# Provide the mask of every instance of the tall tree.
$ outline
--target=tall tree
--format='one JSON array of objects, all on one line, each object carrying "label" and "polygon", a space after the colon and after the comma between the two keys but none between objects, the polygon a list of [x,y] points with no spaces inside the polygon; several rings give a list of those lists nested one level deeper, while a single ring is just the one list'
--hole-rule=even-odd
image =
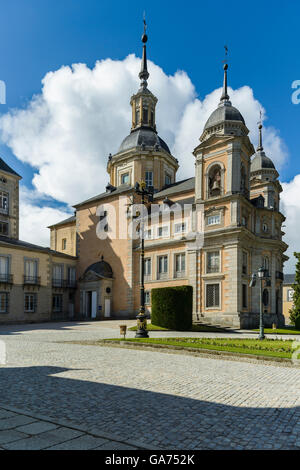
[{"label": "tall tree", "polygon": [[297,260],[296,267],[295,283],[292,285],[293,291],[294,289],[293,302],[293,307],[289,310],[290,316],[290,321],[297,326],[299,324],[300,326],[300,253],[294,252],[294,255]]}]

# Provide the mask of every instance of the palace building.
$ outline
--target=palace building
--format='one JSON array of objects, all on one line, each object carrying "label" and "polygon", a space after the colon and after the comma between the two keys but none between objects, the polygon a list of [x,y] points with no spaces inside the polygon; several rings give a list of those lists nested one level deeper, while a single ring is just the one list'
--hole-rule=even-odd
[{"label": "palace building", "polygon": [[[51,249],[41,248],[18,241],[18,185],[20,177],[2,162],[0,168],[0,196],[1,211],[0,267],[3,278],[0,288],[0,303],[7,315],[0,315],[0,320],[36,320],[58,318],[102,319],[109,318],[134,318],[139,311],[140,303],[141,245],[140,238],[132,236],[133,232],[145,234],[145,298],[147,309],[151,314],[151,290],[158,287],[189,285],[193,287],[193,321],[244,328],[257,327],[260,308],[259,282],[253,289],[249,287],[250,276],[262,266],[268,271],[270,280],[264,286],[264,316],[266,325],[283,324],[282,299],[283,265],[287,246],[282,240],[282,224],[285,219],[280,210],[280,194],[282,190],[274,163],[264,152],[261,124],[259,128],[259,144],[256,152],[249,138],[249,131],[242,115],[231,103],[227,88],[228,64],[224,65],[224,84],[220,101],[206,123],[195,150],[191,141],[191,157],[195,162],[195,174],[185,180],[177,181],[178,161],[157,132],[156,119],[158,100],[149,89],[146,49],[147,36],[144,32],[139,90],[131,97],[132,119],[130,132],[121,143],[117,153],[109,156],[107,164],[108,184],[102,193],[75,205],[75,216],[51,226]],[[153,200],[147,203],[147,213],[140,216],[132,210],[133,204],[141,202],[134,185],[142,181],[154,191]],[[175,206],[185,210],[180,217],[171,210]],[[113,220],[106,212],[105,207],[113,208]],[[149,217],[153,205],[156,209],[155,218]],[[165,214],[170,213],[169,221],[165,222]],[[141,230],[141,223],[146,224],[145,230]],[[197,216],[200,207],[201,219]]]}]

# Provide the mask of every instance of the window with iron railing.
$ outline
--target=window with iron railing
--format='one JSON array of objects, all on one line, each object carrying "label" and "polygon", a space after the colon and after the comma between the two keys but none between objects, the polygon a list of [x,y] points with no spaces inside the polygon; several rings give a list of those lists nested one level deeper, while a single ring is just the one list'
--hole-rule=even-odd
[{"label": "window with iron railing", "polygon": [[35,293],[25,293],[24,298],[24,307],[25,313],[35,313],[37,309],[37,294]]},{"label": "window with iron railing", "polygon": [[216,273],[220,272],[220,253],[219,251],[215,251],[213,252],[208,252],[207,255],[207,262],[206,271],[209,275],[211,273]]},{"label": "window with iron railing", "polygon": [[151,277],[151,258],[146,258],[144,261],[144,275],[145,279],[150,279]]},{"label": "window with iron railing", "polygon": [[52,308],[53,312],[62,312],[63,308],[63,296],[59,294],[54,294],[52,298]]},{"label": "window with iron railing", "polygon": [[9,293],[3,292],[1,292],[0,295],[0,314],[7,314],[9,310]]},{"label": "window with iron railing", "polygon": [[158,259],[158,279],[168,278],[168,256],[159,256]]},{"label": "window with iron railing", "polygon": [[7,222],[1,221],[0,222],[0,235],[7,236],[8,236],[9,232],[9,224]]},{"label": "window with iron railing", "polygon": [[40,278],[37,276],[38,272],[38,264],[37,260],[25,260],[25,269],[24,280],[24,284],[27,284],[36,285],[40,283]]},{"label": "window with iron railing", "polygon": [[63,281],[63,266],[59,265],[54,265],[53,268],[53,274],[52,283],[53,287],[63,287],[64,282]]},{"label": "window with iron railing", "polygon": [[206,287],[206,308],[220,307],[220,285],[218,284],[207,284]]},{"label": "window with iron railing", "polygon": [[175,277],[177,278],[184,277],[186,273],[186,258],[184,253],[180,253],[175,255]]},{"label": "window with iron railing", "polygon": [[8,193],[6,193],[2,191],[0,191],[0,212],[4,213],[8,213],[8,207],[9,209],[8,202],[9,198]]}]

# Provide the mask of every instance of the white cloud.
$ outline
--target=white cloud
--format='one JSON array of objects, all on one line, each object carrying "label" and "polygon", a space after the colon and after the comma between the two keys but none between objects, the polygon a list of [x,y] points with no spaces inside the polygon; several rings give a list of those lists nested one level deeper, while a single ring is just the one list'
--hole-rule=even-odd
[{"label": "white cloud", "polygon": [[289,247],[286,253],[290,258],[285,267],[285,272],[293,273],[295,268],[295,259],[293,255],[294,251],[300,252],[299,234],[300,232],[300,200],[299,196],[300,192],[300,176],[299,174],[294,177],[294,179],[288,183],[282,183],[283,191],[281,196],[282,206],[282,210],[286,218],[285,226],[283,230],[286,234],[284,240],[289,246]]},{"label": "white cloud", "polygon": [[[71,216],[72,212],[67,211],[51,207],[45,204],[49,202],[49,198],[44,197],[36,191],[32,191],[21,185],[20,190],[20,239],[35,244],[43,246],[49,246],[49,231],[48,226]],[[37,205],[37,200],[41,201],[42,205],[41,206]]]},{"label": "white cloud", "polygon": [[[13,110],[0,118],[0,130],[2,141],[7,144],[21,161],[28,163],[34,168],[33,184],[35,191],[25,194],[23,189],[21,200],[21,233],[23,238],[38,243],[48,243],[49,236],[46,226],[69,215],[67,211],[49,207],[48,201],[44,199],[44,208],[35,203],[36,197],[39,201],[42,195],[72,205],[103,191],[108,179],[106,168],[107,157],[110,152],[115,153],[124,137],[129,134],[131,119],[130,96],[139,89],[138,75],[140,67],[140,59],[130,55],[122,61],[115,61],[108,59],[97,62],[94,68],[90,69],[84,64],[76,64],[71,67],[65,66],[54,72],[49,72],[43,80],[41,94],[34,96],[28,106],[23,109]],[[197,146],[205,123],[212,111],[217,107],[221,94],[221,89],[214,90],[201,101],[196,95],[195,87],[185,72],[179,71],[168,77],[160,67],[149,61],[149,88],[159,99],[157,107],[157,125],[159,133],[169,146],[181,165],[177,178],[188,177],[194,175],[194,158],[191,151]],[[257,139],[257,123],[260,109],[266,114],[262,105],[254,98],[252,89],[246,85],[236,90],[229,89],[231,101],[242,113],[250,132],[250,137],[256,147]],[[266,152],[279,168],[287,158],[287,151],[277,130],[267,125],[264,129],[264,145]]]}]

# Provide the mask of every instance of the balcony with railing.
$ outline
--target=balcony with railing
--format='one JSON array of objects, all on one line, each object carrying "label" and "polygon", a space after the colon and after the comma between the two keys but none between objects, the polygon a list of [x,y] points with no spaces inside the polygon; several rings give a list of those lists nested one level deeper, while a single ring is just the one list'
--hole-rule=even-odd
[{"label": "balcony with railing", "polygon": [[9,284],[13,284],[13,275],[11,274],[3,273],[1,274],[0,275],[0,283]]},{"label": "balcony with railing", "polygon": [[77,281],[73,279],[68,279],[66,280],[58,278],[53,278],[52,281],[52,287],[57,288],[72,289],[76,289],[77,285]]},{"label": "balcony with railing", "polygon": [[59,288],[64,288],[65,286],[65,281],[63,279],[59,278],[53,278],[52,281],[52,287]]},{"label": "balcony with railing", "polygon": [[219,265],[208,265],[207,268],[207,274],[219,273],[220,271],[220,269]]},{"label": "balcony with railing", "polygon": [[77,283],[75,279],[67,279],[65,282],[66,288],[72,289],[76,289],[77,285]]},{"label": "balcony with railing", "polygon": [[40,286],[41,282],[41,278],[38,276],[32,276],[24,275],[23,278],[23,285]]}]

